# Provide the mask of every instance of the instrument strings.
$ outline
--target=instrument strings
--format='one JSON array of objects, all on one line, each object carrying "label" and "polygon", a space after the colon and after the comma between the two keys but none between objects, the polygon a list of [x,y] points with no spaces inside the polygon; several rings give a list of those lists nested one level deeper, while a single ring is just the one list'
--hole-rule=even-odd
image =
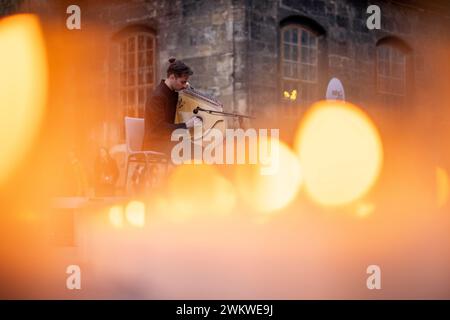
[{"label": "instrument strings", "polygon": [[219,107],[222,107],[222,105],[218,100],[213,97],[209,95],[207,95],[193,88],[189,85],[184,91],[200,99],[202,99],[210,103]]}]

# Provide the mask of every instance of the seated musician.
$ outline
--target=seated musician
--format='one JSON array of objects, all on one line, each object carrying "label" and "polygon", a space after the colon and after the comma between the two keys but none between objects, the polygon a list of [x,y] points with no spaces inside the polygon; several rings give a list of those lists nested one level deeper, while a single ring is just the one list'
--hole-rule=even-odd
[{"label": "seated musician", "polygon": [[142,149],[147,150],[157,151],[170,154],[173,143],[170,139],[172,132],[177,129],[182,128],[186,129],[201,124],[201,120],[197,117],[193,116],[184,123],[174,124],[178,99],[178,91],[182,90],[187,88],[189,78],[193,73],[189,66],[181,61],[174,58],[169,58],[169,66],[167,70],[167,78],[162,80],[155,89],[150,97],[146,102],[144,119],[145,127],[144,139]]}]

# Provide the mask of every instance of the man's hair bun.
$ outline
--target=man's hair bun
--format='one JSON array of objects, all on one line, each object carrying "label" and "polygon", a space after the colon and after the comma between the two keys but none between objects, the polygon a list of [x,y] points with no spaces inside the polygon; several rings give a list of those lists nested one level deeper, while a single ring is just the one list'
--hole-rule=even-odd
[{"label": "man's hair bun", "polygon": [[180,60],[176,60],[175,56],[168,59],[169,65],[167,71],[167,77],[168,77],[172,74],[173,74],[177,77],[182,77],[180,76],[188,75],[189,76],[193,74],[193,72],[190,68],[190,67]]}]

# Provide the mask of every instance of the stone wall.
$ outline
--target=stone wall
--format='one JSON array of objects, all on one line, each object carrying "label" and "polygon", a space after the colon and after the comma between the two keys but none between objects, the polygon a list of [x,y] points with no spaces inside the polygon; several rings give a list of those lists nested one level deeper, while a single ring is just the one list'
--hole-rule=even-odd
[{"label": "stone wall", "polygon": [[[117,73],[118,69],[118,46],[110,40],[119,32],[132,25],[144,25],[155,31],[157,52],[156,81],[165,78],[165,71],[168,65],[167,61],[169,57],[173,56],[184,61],[195,71],[189,82],[196,88],[217,97],[223,102],[226,110],[231,111],[240,103],[245,95],[242,77],[243,71],[236,59],[235,49],[245,40],[234,36],[243,16],[242,12],[244,8],[233,4],[231,0],[209,1],[179,1],[114,1],[91,7],[88,13],[89,20],[101,27],[104,32],[104,38],[97,41],[98,50],[105,52],[105,61],[107,65],[104,76],[110,79],[108,86],[109,105],[117,111],[118,91]],[[236,74],[241,78],[236,84],[234,80]]]},{"label": "stone wall", "polygon": [[[214,95],[224,103],[226,110],[271,117],[281,98],[279,61],[280,57],[280,22],[287,17],[296,16],[307,17],[322,27],[325,33],[320,40],[321,55],[318,99],[323,98],[328,80],[332,77],[338,77],[344,84],[347,100],[359,104],[375,115],[383,108],[376,92],[375,63],[375,52],[377,41],[387,36],[394,36],[402,40],[411,48],[410,61],[411,71],[408,104],[398,110],[401,118],[428,109],[422,121],[430,125],[448,118],[439,116],[442,102],[450,100],[447,81],[449,70],[450,23],[448,6],[441,2],[441,7],[426,5],[426,1],[373,1],[369,3],[379,5],[382,12],[382,30],[367,30],[366,25],[368,1],[364,0],[199,0],[173,0],[133,1],[117,0],[103,1],[81,0],[76,2],[82,8],[82,29],[79,37],[83,44],[83,54],[94,52],[93,58],[89,60],[91,103],[105,109],[102,114],[108,123],[115,123],[106,135],[106,144],[117,143],[124,135],[118,134],[121,116],[118,93],[118,47],[112,38],[119,32],[130,26],[142,25],[152,29],[156,35],[157,59],[157,79],[164,78],[168,57],[173,56],[183,60],[193,68],[195,73],[190,82],[197,88]],[[49,12],[63,24],[67,15],[62,10],[70,1],[59,2],[58,14],[45,8],[54,6],[51,1],[25,1],[29,7],[47,16]],[[1,1],[0,12],[5,14],[14,10],[14,1]]]},{"label": "stone wall", "polygon": [[[450,19],[442,12],[431,11],[385,1],[370,1],[370,3],[379,5],[382,12],[382,30],[369,30],[366,26],[368,1],[329,1],[319,0],[295,1],[291,0],[271,1],[249,1],[250,11],[249,53],[252,62],[249,73],[259,75],[248,80],[252,97],[251,102],[257,106],[276,102],[280,94],[277,90],[279,76],[274,76],[280,71],[276,68],[279,58],[279,24],[284,18],[295,15],[309,17],[321,25],[326,31],[325,39],[327,44],[328,63],[319,67],[326,76],[321,78],[327,82],[331,77],[336,76],[343,82],[349,100],[367,107],[377,100],[375,82],[375,52],[377,40],[387,36],[395,36],[406,42],[412,49],[412,65],[414,73],[412,89],[413,100],[419,104],[428,100],[426,96],[416,95],[417,87],[434,85],[434,78],[443,61],[435,59],[437,53],[448,49],[449,41]],[[322,89],[320,98],[324,97],[326,83],[320,83]],[[261,74],[267,68],[267,75]]]},{"label": "stone wall", "polygon": [[[325,35],[320,37],[319,92],[317,99],[324,99],[327,82],[333,77],[337,77],[343,82],[347,100],[357,104],[365,109],[378,122],[381,129],[388,136],[387,143],[397,139],[405,144],[420,144],[439,151],[434,157],[449,158],[445,141],[450,135],[449,113],[446,108],[450,102],[450,87],[448,79],[450,72],[450,4],[440,1],[438,6],[422,1],[410,2],[406,1],[312,0],[297,1],[293,0],[246,0],[248,32],[247,37],[248,44],[247,70],[248,106],[249,112],[279,120],[277,124],[282,130],[282,136],[292,138],[297,120],[289,122],[289,117],[282,117],[284,111],[281,105],[282,93],[280,87],[280,22],[291,16],[306,17],[316,22],[325,30]],[[404,41],[411,50],[408,56],[407,101],[404,105],[393,108],[384,106],[376,88],[376,42],[386,37],[394,37]],[[366,20],[369,15],[365,11],[370,4],[377,4],[381,9],[381,30],[369,30],[366,26]]]}]

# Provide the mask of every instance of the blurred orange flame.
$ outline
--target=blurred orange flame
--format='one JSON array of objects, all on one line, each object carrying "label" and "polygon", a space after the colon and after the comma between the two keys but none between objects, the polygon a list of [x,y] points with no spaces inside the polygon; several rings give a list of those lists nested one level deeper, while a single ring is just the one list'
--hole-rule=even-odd
[{"label": "blurred orange flame", "polygon": [[44,112],[46,102],[48,78],[45,47],[38,18],[36,16],[23,14],[5,18],[0,21],[0,78],[0,155],[0,184],[5,181],[29,149],[39,129]]},{"label": "blurred orange flame", "polygon": [[359,108],[351,104],[338,101],[322,101],[312,106],[303,119],[296,135],[295,148],[300,158],[300,162],[304,171],[305,187],[308,194],[315,202],[325,206],[336,206],[348,204],[360,198],[369,191],[376,181],[380,173],[383,159],[383,153],[381,139],[375,126],[367,115]]}]

